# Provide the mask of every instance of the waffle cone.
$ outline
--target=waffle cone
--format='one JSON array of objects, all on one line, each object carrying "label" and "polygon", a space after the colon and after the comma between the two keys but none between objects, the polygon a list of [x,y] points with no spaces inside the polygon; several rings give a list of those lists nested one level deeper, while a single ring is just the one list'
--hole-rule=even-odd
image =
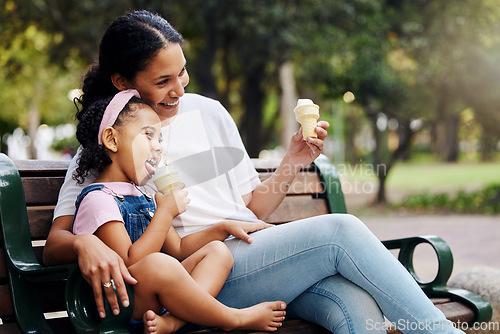
[{"label": "waffle cone", "polygon": [[317,138],[317,133],[316,135],[315,129],[317,122],[318,117],[315,115],[309,115],[302,117],[300,121],[298,122],[301,124],[303,137],[305,141],[309,137]]},{"label": "waffle cone", "polygon": [[294,110],[296,120],[300,123],[302,128],[303,138],[305,140],[310,137],[317,138],[317,133],[316,135],[315,129],[317,122],[319,118],[319,107],[314,104],[305,104],[297,106]]},{"label": "waffle cone", "polygon": [[167,193],[177,186],[180,182],[180,181],[176,172],[172,172],[157,178],[153,180],[154,183],[158,190],[159,191],[163,193]]}]

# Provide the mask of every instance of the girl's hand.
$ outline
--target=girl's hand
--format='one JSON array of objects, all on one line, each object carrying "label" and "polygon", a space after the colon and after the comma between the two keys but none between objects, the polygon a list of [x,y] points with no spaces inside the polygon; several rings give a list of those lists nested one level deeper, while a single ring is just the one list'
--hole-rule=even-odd
[{"label": "girl's hand", "polygon": [[123,306],[127,307],[129,304],[129,300],[124,282],[125,281],[130,284],[136,284],[137,282],[130,274],[120,256],[106,245],[94,235],[81,235],[75,242],[75,249],[78,255],[78,261],[80,269],[84,278],[92,287],[97,308],[100,317],[105,318],[105,312],[103,294],[104,289],[106,297],[114,314],[118,314],[120,309],[114,290],[111,288],[103,288],[103,284],[113,280],[120,299]]},{"label": "girl's hand", "polygon": [[224,221],[226,232],[235,237],[243,240],[250,244],[254,240],[247,234],[249,233],[264,229],[275,226],[275,225],[263,222],[249,223],[251,222],[233,221]]},{"label": "girl's hand", "polygon": [[315,130],[319,138],[308,138],[306,142],[302,136],[302,130],[297,131],[292,137],[287,153],[291,164],[295,167],[302,167],[307,166],[315,160],[323,150],[324,141],[327,135],[327,130],[329,127],[329,123],[325,121],[319,121],[315,129]]},{"label": "girl's hand", "polygon": [[181,184],[169,192],[165,194],[158,192],[155,194],[155,198],[157,206],[157,211],[166,210],[173,218],[178,215],[186,211],[188,205],[191,200],[187,197],[188,193],[186,189],[184,189],[184,184]]}]

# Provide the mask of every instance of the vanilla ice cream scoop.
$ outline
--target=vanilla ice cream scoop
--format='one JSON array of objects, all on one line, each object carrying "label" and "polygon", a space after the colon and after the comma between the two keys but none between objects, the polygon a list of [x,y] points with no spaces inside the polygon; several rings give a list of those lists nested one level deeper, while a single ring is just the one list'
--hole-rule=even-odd
[{"label": "vanilla ice cream scoop", "polygon": [[313,103],[313,101],[309,99],[298,99],[297,105],[294,109],[296,120],[300,123],[302,128],[303,138],[305,140],[310,137],[317,138],[315,130],[316,125],[319,118],[319,106]]},{"label": "vanilla ice cream scoop", "polygon": [[167,193],[177,186],[180,182],[179,176],[177,171],[176,171],[170,166],[162,164],[161,166],[157,168],[154,176],[153,181],[158,190],[163,193]]}]

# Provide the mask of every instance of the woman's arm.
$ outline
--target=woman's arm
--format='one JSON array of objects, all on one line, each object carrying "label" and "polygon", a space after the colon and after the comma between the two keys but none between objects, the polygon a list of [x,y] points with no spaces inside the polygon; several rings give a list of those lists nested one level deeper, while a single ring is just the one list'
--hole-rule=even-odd
[{"label": "woman's arm", "polygon": [[153,218],[141,236],[133,243],[132,243],[127,231],[122,221],[113,221],[107,222],[99,227],[95,233],[95,235],[120,256],[127,267],[131,266],[150,254],[161,251],[163,245],[170,227],[173,216],[165,214],[157,210]]},{"label": "woman's arm", "polygon": [[176,258],[181,261],[208,243],[216,240],[223,241],[232,234],[235,237],[243,240],[248,243],[252,243],[252,238],[247,234],[259,230],[274,226],[271,224],[260,222],[253,223],[238,221],[223,221],[207,228],[201,231],[190,234],[182,238],[179,236],[173,227],[170,230],[165,241],[162,251]]},{"label": "woman's arm", "polygon": [[[54,220],[43,253],[44,263],[47,265],[74,262],[78,260],[79,266],[83,276],[92,287],[98,311],[101,317],[105,316],[103,296],[102,293],[102,284],[113,279],[115,285],[120,299],[124,306],[129,304],[129,300],[124,282],[125,281],[130,284],[135,284],[136,280],[132,277],[125,266],[123,261],[119,255],[108,247],[94,235],[74,235],[71,231],[73,216],[60,216]],[[116,295],[112,289],[106,289],[106,297],[114,313],[119,312],[119,306]]]},{"label": "woman's arm", "polygon": [[75,236],[71,231],[73,216],[61,216],[54,220],[49,233],[43,252],[43,260],[45,265],[56,265],[66,263],[76,262],[78,258],[77,252],[75,248],[75,241],[81,237],[79,236]]},{"label": "woman's arm", "polygon": [[303,140],[301,129],[293,135],[287,153],[272,176],[255,188],[253,192],[242,197],[248,207],[259,219],[264,220],[276,209],[283,200],[293,180],[301,168],[309,165],[318,157],[323,148],[324,140],[327,136],[328,122],[322,121],[317,123],[316,132],[319,138],[308,138],[308,141]]},{"label": "woman's arm", "polygon": [[182,189],[175,189],[166,194],[159,192],[155,193],[155,200],[157,207],[153,217],[144,231],[136,241],[132,242],[122,221],[109,221],[102,225],[95,231],[95,235],[118,254],[124,261],[126,266],[128,267],[138,262],[150,254],[161,251],[166,239],[174,217],[185,211],[189,201],[186,190]]},{"label": "woman's arm", "polygon": [[255,188],[253,192],[244,196],[243,198],[248,207],[259,219],[263,220],[267,219],[283,200],[286,195],[291,184],[301,167],[297,167],[291,164],[289,155],[287,153],[278,167],[271,176]]}]

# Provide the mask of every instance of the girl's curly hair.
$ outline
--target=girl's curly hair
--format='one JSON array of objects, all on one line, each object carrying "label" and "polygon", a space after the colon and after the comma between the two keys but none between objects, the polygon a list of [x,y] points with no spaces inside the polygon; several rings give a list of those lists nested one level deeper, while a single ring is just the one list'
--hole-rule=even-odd
[{"label": "girl's curly hair", "polygon": [[[76,136],[81,145],[81,151],[77,163],[77,167],[73,175],[78,184],[82,184],[89,174],[97,174],[102,172],[106,166],[110,165],[112,162],[108,155],[107,150],[104,146],[98,144],[98,133],[100,124],[106,108],[113,97],[98,100],[85,109],[81,109],[79,122],[77,126]],[[129,118],[133,117],[141,105],[146,105],[151,107],[151,105],[136,97],[132,97],[120,113],[113,126],[115,127],[123,125]]]}]

